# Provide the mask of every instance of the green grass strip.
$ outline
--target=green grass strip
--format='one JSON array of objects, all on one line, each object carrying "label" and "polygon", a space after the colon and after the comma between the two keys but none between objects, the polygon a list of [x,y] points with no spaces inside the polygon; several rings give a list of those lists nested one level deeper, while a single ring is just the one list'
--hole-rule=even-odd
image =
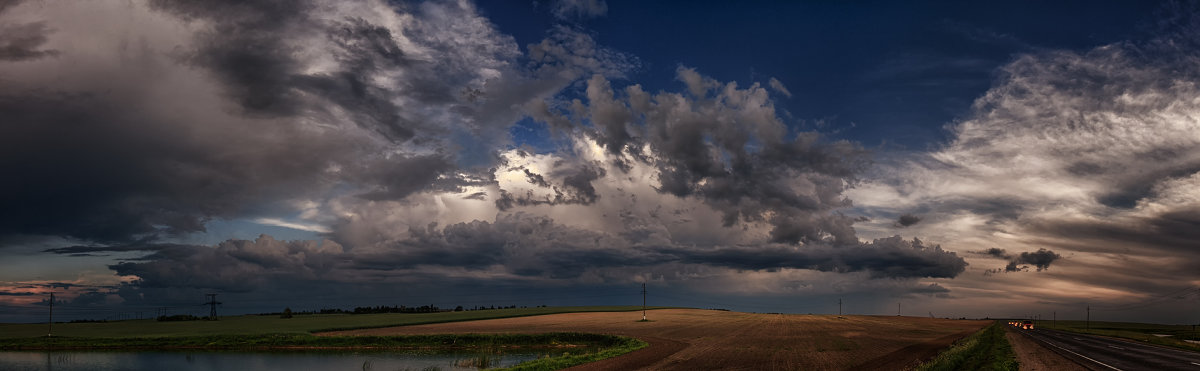
[{"label": "green grass strip", "polygon": [[920,371],[986,370],[1018,370],[1018,364],[1013,351],[1005,336],[1005,330],[999,321],[986,328],[959,341],[930,361],[920,365],[915,370]]},{"label": "green grass strip", "polygon": [[615,346],[602,349],[596,352],[577,355],[565,354],[561,356],[545,358],[541,358],[521,363],[512,367],[500,369],[500,370],[517,371],[546,371],[563,369],[575,366],[618,356],[647,347],[647,342],[632,338],[621,338],[621,343]]}]

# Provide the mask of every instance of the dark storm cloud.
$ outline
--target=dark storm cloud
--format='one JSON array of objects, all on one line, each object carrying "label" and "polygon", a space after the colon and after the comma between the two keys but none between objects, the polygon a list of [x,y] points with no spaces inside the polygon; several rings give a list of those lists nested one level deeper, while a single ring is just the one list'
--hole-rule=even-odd
[{"label": "dark storm cloud", "polygon": [[873,278],[908,279],[926,277],[951,278],[960,274],[967,264],[953,252],[944,251],[938,246],[928,246],[918,239],[905,240],[897,236],[853,246],[808,246],[782,245],[717,247],[704,249],[684,246],[637,245],[620,236],[567,226],[548,218],[518,212],[500,215],[494,222],[475,221],[410,230],[407,238],[372,248],[345,249],[333,242],[297,241],[279,241],[264,235],[254,241],[230,240],[213,247],[180,245],[162,249],[142,258],[123,262],[110,266],[118,275],[137,277],[134,281],[121,287],[121,297],[170,294],[162,290],[174,288],[244,292],[266,289],[292,290],[315,281],[334,281],[349,285],[374,281],[379,274],[396,275],[420,274],[428,280],[456,272],[474,272],[501,277],[540,278],[542,284],[558,281],[574,282],[587,275],[633,268],[654,270],[664,266],[697,265],[738,270],[775,271],[786,268],[838,272],[866,272]]},{"label": "dark storm cloud", "polygon": [[[1042,248],[1034,252],[1023,252],[1019,254],[1010,254],[1006,250],[998,248],[991,248],[981,251],[973,252],[973,253],[1001,259],[1009,260],[1009,263],[1004,267],[1003,272],[1014,272],[1027,270],[1028,265],[1033,265],[1037,271],[1042,271],[1046,269],[1055,261],[1062,258],[1062,256],[1048,249]],[[989,269],[984,274],[1000,273],[1002,269]]]},{"label": "dark storm cloud", "polygon": [[104,292],[94,291],[89,291],[80,294],[66,303],[69,306],[92,306],[105,304],[109,294]]},{"label": "dark storm cloud", "polygon": [[120,276],[137,276],[137,281],[127,284],[125,298],[130,289],[179,288],[210,289],[231,292],[246,292],[288,282],[303,282],[322,276],[333,268],[342,258],[343,247],[329,241],[279,241],[264,235],[253,241],[239,240],[229,240],[215,246],[198,246],[178,245],[158,251],[141,259],[113,264],[110,268]]},{"label": "dark storm cloud", "polygon": [[410,194],[431,186],[438,178],[442,174],[455,168],[454,164],[446,157],[441,155],[381,158],[370,161],[365,161],[356,166],[350,168],[355,175],[351,175],[364,184],[376,184],[376,189],[359,195],[369,200],[390,200],[401,199]]},{"label": "dark storm cloud", "polygon": [[[161,232],[176,234],[203,230],[205,221],[212,217],[231,217],[269,201],[257,197],[286,197],[298,194],[293,183],[320,173],[328,160],[340,157],[332,152],[337,142],[319,143],[310,139],[270,130],[287,128],[267,124],[252,131],[237,127],[237,123],[211,125],[225,126],[238,137],[219,142],[210,137],[185,135],[178,127],[204,122],[206,117],[170,119],[139,109],[118,109],[137,96],[116,91],[105,94],[42,94],[25,90],[22,95],[0,94],[0,113],[9,124],[0,125],[0,169],[9,174],[20,174],[21,181],[0,183],[0,233],[62,235],[102,242],[125,241]],[[236,149],[281,141],[291,142],[267,151],[247,152]]]},{"label": "dark storm cloud", "polygon": [[[340,8],[316,1],[232,1],[196,2],[159,0],[149,2],[156,16],[175,17],[187,24],[165,33],[181,33],[164,51],[143,40],[141,48],[117,48],[119,65],[104,59],[107,45],[98,46],[99,54],[64,51],[56,58],[37,59],[54,79],[34,73],[7,75],[0,96],[0,172],[19,175],[20,181],[0,183],[0,235],[60,236],[105,244],[126,244],[146,238],[174,236],[203,231],[208,221],[294,213],[294,200],[329,198],[331,187],[340,186],[369,200],[394,200],[431,187],[454,187],[456,158],[445,132],[480,126],[476,116],[447,118],[462,110],[489,117],[507,117],[498,109],[478,109],[472,99],[494,103],[501,90],[470,98],[460,93],[482,85],[481,73],[501,73],[518,53],[510,37],[495,34],[488,22],[481,22],[469,3],[433,2],[390,8],[373,3],[354,3]],[[0,22],[0,47],[15,45],[24,51],[45,42],[45,36],[61,18],[10,27],[11,22]],[[378,20],[379,12],[400,12],[413,18],[400,35],[397,27]],[[133,24],[128,38],[159,31],[148,25]],[[397,40],[406,40],[427,52],[418,59]],[[13,58],[11,46],[0,52]],[[448,35],[454,32],[468,33],[471,37]],[[209,95],[214,85],[220,96]],[[111,40],[123,46],[127,40]]]},{"label": "dark storm cloud", "polygon": [[552,186],[545,180],[545,179],[542,175],[534,173],[527,169],[523,169],[529,183],[542,187],[548,188]]},{"label": "dark storm cloud", "polygon": [[899,217],[895,224],[896,226],[901,227],[906,227],[914,225],[918,223],[923,219],[915,215],[911,214],[904,214]]},{"label": "dark storm cloud", "polygon": [[1010,259],[1011,257],[1006,250],[999,248],[990,248],[985,250],[981,251],[975,253],[994,257],[1004,259]]},{"label": "dark storm cloud", "polygon": [[136,244],[93,246],[85,246],[81,245],[47,249],[42,251],[57,254],[66,254],[70,255],[95,253],[100,252],[120,252],[143,251],[157,251],[187,245],[144,243],[134,243]]},{"label": "dark storm cloud", "polygon": [[[1171,211],[1147,217],[1122,220],[1039,220],[1026,226],[1031,231],[1067,241],[1071,248],[1090,252],[1107,253],[1125,252],[1130,244],[1155,251],[1150,255],[1165,254],[1195,253],[1195,243],[1200,237],[1200,207],[1177,206]],[[1082,246],[1073,242],[1083,242]]]},{"label": "dark storm cloud", "polygon": [[940,298],[951,298],[950,290],[936,283],[932,283],[926,286],[920,286],[913,288],[908,291],[909,293],[923,295]]},{"label": "dark storm cloud", "polygon": [[1061,256],[1049,250],[1043,248],[1035,252],[1023,252],[1017,257],[1016,261],[1017,263],[1034,265],[1038,271],[1041,271],[1048,268],[1050,264],[1061,257]]},{"label": "dark storm cloud", "polygon": [[628,161],[638,161],[656,168],[660,192],[682,197],[697,197],[723,213],[725,225],[732,226],[741,222],[767,222],[774,226],[771,235],[775,242],[815,242],[829,239],[836,244],[852,244],[857,242],[850,218],[831,211],[851,204],[842,194],[868,163],[867,152],[854,142],[824,140],[817,132],[790,133],[777,117],[766,88],[756,84],[741,90],[735,83],[723,84],[681,66],[677,71],[678,79],[686,85],[689,95],[665,92],[650,95],[635,84],[618,93],[603,76],[594,76],[588,82],[586,107],[577,101],[568,112],[556,117],[534,116],[549,123],[574,119],[593,128],[588,134],[611,154],[618,168],[629,169]]},{"label": "dark storm cloud", "polygon": [[[48,41],[47,33],[53,32],[44,21],[21,24],[8,24],[0,23],[0,62],[9,61],[23,61],[59,55],[59,51],[39,49]],[[0,13],[3,13],[3,6],[0,6]]]},{"label": "dark storm cloud", "polygon": [[[151,4],[158,9],[178,15],[184,19],[206,21],[211,28],[196,35],[197,49],[187,57],[188,61],[210,71],[226,85],[226,92],[251,116],[288,117],[325,109],[311,100],[310,96],[316,96],[353,115],[354,122],[394,140],[405,140],[414,137],[414,124],[401,119],[399,107],[391,102],[397,93],[368,81],[374,74],[382,70],[406,67],[410,62],[391,36],[388,29],[371,24],[362,19],[349,18],[339,22],[328,23],[317,20],[312,12],[320,5],[313,1],[223,1],[199,3],[187,1],[155,0]],[[305,73],[299,34],[322,33],[339,48],[330,51],[340,62],[338,69],[321,73]]]},{"label": "dark storm cloud", "polygon": [[661,252],[677,256],[684,262],[750,270],[775,270],[783,268],[807,269],[831,272],[869,272],[873,278],[911,278],[930,277],[953,278],[964,271],[967,263],[955,253],[942,250],[939,246],[926,246],[919,239],[905,240],[896,236],[854,246],[801,246],[779,245],[759,247],[731,247],[708,250],[698,249],[666,249]]},{"label": "dark storm cloud", "polygon": [[553,195],[538,195],[532,190],[528,190],[522,194],[517,194],[501,189],[500,196],[494,203],[499,210],[504,211],[517,206],[548,205],[565,205],[570,204],[589,205],[595,203],[599,196],[592,182],[605,176],[607,172],[599,163],[585,164],[575,167],[557,166],[550,179],[562,179],[560,184],[553,183],[541,174],[537,174],[525,168],[521,169],[529,183],[539,187],[552,189]]},{"label": "dark storm cloud", "polygon": [[0,0],[0,14],[3,14],[7,10],[19,4],[25,0]]},{"label": "dark storm cloud", "polygon": [[354,264],[355,268],[384,269],[407,269],[422,265],[433,265],[479,269],[495,265],[518,275],[537,276],[560,279],[577,277],[588,269],[651,265],[668,261],[667,257],[631,248],[630,242],[609,234],[570,227],[557,223],[548,217],[536,216],[517,212],[498,217],[494,222],[477,221],[452,224],[440,229],[430,226],[424,230],[410,230],[411,238],[390,246],[384,251],[357,258]]}]

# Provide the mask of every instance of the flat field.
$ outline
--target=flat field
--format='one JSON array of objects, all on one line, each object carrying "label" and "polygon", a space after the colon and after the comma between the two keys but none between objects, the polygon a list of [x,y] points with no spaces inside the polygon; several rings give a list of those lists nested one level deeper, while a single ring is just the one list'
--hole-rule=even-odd
[{"label": "flat field", "polygon": [[1119,322],[1086,321],[1073,321],[1061,320],[1057,321],[1039,320],[1034,322],[1037,328],[1043,328],[1136,340],[1153,344],[1195,351],[1200,351],[1200,343],[1190,343],[1185,340],[1200,341],[1200,329],[1191,325],[1177,325]]},{"label": "flat field", "polygon": [[[277,316],[246,315],[221,317],[219,321],[199,321],[159,322],[151,319],[118,321],[99,323],[54,323],[52,335],[68,337],[119,338],[144,337],[184,337],[220,335],[305,334],[315,331],[395,326],[539,315],[558,313],[601,311],[609,312],[638,310],[639,316],[641,307],[627,306],[590,306],[586,307],[549,307],[430,313],[349,314],[309,315],[297,315],[290,319],[282,319]],[[27,338],[47,335],[47,324],[0,324],[0,338]]]},{"label": "flat field", "polygon": [[774,370],[905,369],[932,357],[955,341],[979,330],[994,322],[889,316],[855,316],[762,314],[690,309],[662,309],[649,312],[649,322],[640,322],[641,312],[566,313],[538,316],[328,332],[317,335],[407,335],[411,334],[584,332],[636,337],[649,343],[649,347],[621,356],[571,368],[582,370],[632,369],[679,370],[718,369]]}]

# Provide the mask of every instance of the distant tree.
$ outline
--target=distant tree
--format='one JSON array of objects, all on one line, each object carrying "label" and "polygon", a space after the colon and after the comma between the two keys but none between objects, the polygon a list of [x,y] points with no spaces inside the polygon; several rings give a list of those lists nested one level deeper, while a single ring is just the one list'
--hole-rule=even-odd
[{"label": "distant tree", "polygon": [[292,311],[291,311],[290,307],[286,307],[280,316],[280,318],[285,319],[289,319],[293,317]]},{"label": "distant tree", "polygon": [[174,315],[170,316],[161,316],[157,317],[157,321],[195,321],[200,320],[205,318],[190,315]]},{"label": "distant tree", "polygon": [[458,306],[453,310],[457,312],[459,311],[463,311],[465,309],[461,306],[462,305]]}]

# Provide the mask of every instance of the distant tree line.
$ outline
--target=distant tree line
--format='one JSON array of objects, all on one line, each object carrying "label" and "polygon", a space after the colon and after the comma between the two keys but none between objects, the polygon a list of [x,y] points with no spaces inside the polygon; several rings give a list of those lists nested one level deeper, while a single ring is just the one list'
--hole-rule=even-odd
[{"label": "distant tree line", "polygon": [[193,315],[181,314],[180,315],[162,316],[157,317],[157,321],[163,322],[182,321],[193,321],[202,320],[206,317],[198,317]]},{"label": "distant tree line", "polygon": [[[258,315],[269,316],[279,316],[282,318],[290,318],[296,315],[331,314],[369,314],[392,313],[435,313],[440,312],[486,310],[507,309],[528,308],[529,307],[516,305],[504,306],[477,306],[469,308],[465,308],[461,305],[454,308],[455,309],[442,308],[432,305],[427,305],[416,307],[411,307],[403,305],[393,306],[356,307],[350,310],[338,308],[324,308],[316,310],[300,311],[285,308],[284,312],[261,313]],[[538,307],[546,307],[546,305],[539,305]]]}]

